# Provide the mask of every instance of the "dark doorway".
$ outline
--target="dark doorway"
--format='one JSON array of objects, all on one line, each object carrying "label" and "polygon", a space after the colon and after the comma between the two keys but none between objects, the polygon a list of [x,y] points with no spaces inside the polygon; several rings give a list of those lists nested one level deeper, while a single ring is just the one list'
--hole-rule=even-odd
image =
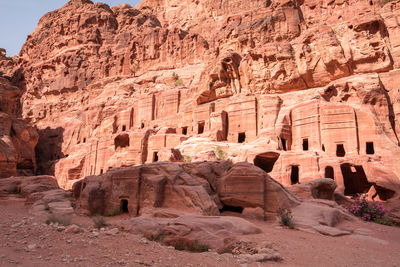
[{"label": "dark doorway", "polygon": [[144,123],[141,123],[141,128],[142,130],[145,126]]},{"label": "dark doorway", "polygon": [[322,151],[326,152],[325,151],[325,147],[323,143],[322,145]]},{"label": "dark doorway", "polygon": [[224,205],[220,211],[221,213],[226,212],[242,213],[244,208],[242,207],[237,207]]},{"label": "dark doorway", "polygon": [[204,131],[205,126],[205,122],[203,120],[202,122],[198,122],[198,134],[202,134]]},{"label": "dark doorway", "polygon": [[309,143],[307,138],[305,139],[303,139],[303,145],[302,143],[303,151],[308,151],[309,147]]},{"label": "dark doorway", "polygon": [[122,127],[122,131],[126,131],[126,126],[124,124]]},{"label": "dark doorway", "polygon": [[291,183],[292,185],[295,184],[299,183],[299,166],[292,166],[291,169]]},{"label": "dark doorway", "polygon": [[182,133],[183,135],[187,135],[188,129],[188,127],[183,127],[182,129]]},{"label": "dark doorway", "polygon": [[329,178],[334,179],[334,171],[333,167],[329,166],[326,166],[325,169],[325,178]]},{"label": "dark doorway", "polygon": [[242,133],[239,133],[238,136],[238,143],[244,143],[246,139],[246,135],[243,131]]},{"label": "dark doorway", "polygon": [[367,142],[366,145],[366,154],[370,154],[373,155],[375,153],[374,148],[374,143],[372,142]]},{"label": "dark doorway", "polygon": [[254,165],[262,169],[268,173],[272,171],[275,163],[278,159],[280,155],[280,154],[273,152],[268,152],[266,153],[260,154],[255,157],[254,161]]},{"label": "dark doorway", "polygon": [[342,144],[337,144],[336,152],[336,156],[339,157],[344,157],[346,154],[344,147],[344,145]]},{"label": "dark doorway", "polygon": [[122,199],[120,205],[120,209],[121,213],[129,213],[128,206],[128,200],[124,199]]},{"label": "dark doorway", "polygon": [[83,143],[86,143],[86,138],[84,138],[83,141]]},{"label": "dark doorway", "polygon": [[104,172],[104,170],[102,168],[100,171],[100,174],[103,174]]},{"label": "dark doorway", "polygon": [[281,137],[282,148],[285,152],[287,150],[286,139],[282,138]]},{"label": "dark doorway", "polygon": [[159,158],[158,157],[158,152],[154,152],[153,155],[153,162],[158,162]]},{"label": "dark doorway", "polygon": [[344,190],[345,195],[354,195],[368,192],[372,184],[368,182],[366,175],[362,166],[354,166],[348,163],[345,163],[340,166],[344,181],[345,191]]}]

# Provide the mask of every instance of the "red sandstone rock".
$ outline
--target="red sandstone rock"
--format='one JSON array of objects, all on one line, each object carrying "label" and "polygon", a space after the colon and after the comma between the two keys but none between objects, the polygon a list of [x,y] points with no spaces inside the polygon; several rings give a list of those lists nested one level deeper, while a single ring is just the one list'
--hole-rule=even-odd
[{"label": "red sandstone rock", "polygon": [[38,135],[35,129],[18,117],[21,106],[19,102],[22,92],[20,88],[13,86],[9,80],[0,75],[0,178],[2,178],[19,175],[34,175],[36,170],[36,166],[35,147],[38,141]]},{"label": "red sandstone rock", "polygon": [[[0,70],[22,89],[22,116],[38,128],[40,138],[38,146],[38,173],[54,173],[62,187],[71,188],[74,182],[87,176],[101,174],[112,168],[137,165],[171,159],[163,152],[178,148],[186,161],[230,159],[234,162],[246,161],[256,164],[284,186],[326,177],[333,178],[338,185],[338,190],[346,195],[368,192],[372,185],[380,190],[371,167],[385,170],[382,181],[399,181],[400,171],[397,159],[400,152],[398,139],[400,106],[398,77],[399,59],[399,4],[396,0],[381,6],[379,1],[333,1],[329,2],[303,1],[262,2],[258,1],[190,1],[184,4],[177,0],[159,1],[145,0],[136,9],[124,4],[110,9],[107,5],[75,0],[61,8],[45,15],[22,49],[19,57],[10,59],[1,54]],[[10,147],[10,138],[4,137],[1,147]],[[4,118],[5,128],[9,126],[9,119]],[[393,188],[385,184],[385,191]]]},{"label": "red sandstone rock", "polygon": [[130,220],[123,225],[126,230],[136,233],[144,234],[147,238],[162,242],[167,245],[174,246],[180,245],[183,249],[189,250],[194,247],[196,242],[197,246],[206,245],[213,249],[219,249],[225,246],[226,241],[234,239],[238,236],[261,233],[261,230],[251,223],[240,218],[234,217],[213,217],[189,215],[190,214],[169,213],[167,217],[153,216],[143,216],[138,218],[134,218]]},{"label": "red sandstone rock", "polygon": [[77,206],[80,211],[92,214],[107,214],[115,210],[135,215],[150,213],[157,208],[167,208],[206,215],[218,215],[220,210],[228,210],[233,207],[240,208],[254,208],[258,207],[268,214],[275,214],[279,207],[290,208],[299,204],[298,200],[260,169],[249,163],[239,163],[231,166],[229,162],[223,161],[219,162],[189,163],[184,164],[168,163],[155,163],[147,165],[112,170],[101,176],[90,176],[74,184],[74,194],[77,199]]}]

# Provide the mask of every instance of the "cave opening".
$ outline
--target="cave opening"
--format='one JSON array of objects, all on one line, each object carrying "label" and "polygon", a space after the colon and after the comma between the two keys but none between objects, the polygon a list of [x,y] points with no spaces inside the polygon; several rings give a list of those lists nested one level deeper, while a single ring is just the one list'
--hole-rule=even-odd
[{"label": "cave opening", "polygon": [[299,183],[299,166],[291,166],[291,175],[290,180],[291,178],[291,184],[293,185]]},{"label": "cave opening", "polygon": [[309,142],[307,138],[305,138],[304,140],[303,138],[302,148],[303,146],[303,151],[308,151],[309,149]]},{"label": "cave opening", "polygon": [[285,151],[287,151],[286,139],[282,138],[281,139],[282,149]]},{"label": "cave opening", "polygon": [[128,134],[122,134],[117,136],[114,141],[115,149],[129,147],[130,143],[130,139]]},{"label": "cave opening", "polygon": [[238,207],[226,205],[224,205],[220,211],[221,213],[226,212],[240,213],[241,214],[243,212],[244,208],[242,207]]},{"label": "cave opening", "polygon": [[158,162],[159,158],[158,156],[158,152],[153,152],[153,162]]},{"label": "cave opening", "polygon": [[366,142],[366,154],[370,154],[371,155],[375,154],[374,147],[374,143],[372,142]]},{"label": "cave opening", "polygon": [[367,177],[364,170],[362,166],[355,166],[348,163],[345,163],[340,165],[341,171],[343,176],[344,184],[345,187],[344,194],[350,196],[357,195],[355,194],[367,193],[370,188],[372,184],[368,182]]},{"label": "cave opening", "polygon": [[345,149],[343,144],[337,144],[336,152],[336,156],[339,157],[344,157],[346,154]]},{"label": "cave opening", "polygon": [[128,200],[126,199],[122,199],[120,203],[120,209],[121,213],[129,213],[128,206]]},{"label": "cave opening", "polygon": [[326,166],[325,169],[325,178],[329,178],[334,179],[334,170],[332,166]]},{"label": "cave opening", "polygon": [[280,155],[279,153],[273,152],[266,152],[268,153],[264,153],[257,155],[254,159],[254,165],[262,169],[266,172],[268,173],[272,171],[274,166]]},{"label": "cave opening", "polygon": [[198,123],[198,134],[202,134],[204,131],[205,126],[205,122],[203,121],[199,122]]},{"label": "cave opening", "polygon": [[238,136],[238,143],[244,143],[246,139],[246,135],[243,131],[242,133],[239,133]]}]

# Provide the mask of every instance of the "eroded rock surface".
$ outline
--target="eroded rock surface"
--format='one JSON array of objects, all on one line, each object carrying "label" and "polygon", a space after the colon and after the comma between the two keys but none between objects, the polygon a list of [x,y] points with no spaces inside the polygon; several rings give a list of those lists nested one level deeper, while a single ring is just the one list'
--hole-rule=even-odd
[{"label": "eroded rock surface", "polygon": [[[384,4],[380,1],[336,1],[318,3],[314,1],[201,1],[190,1],[184,4],[176,0],[160,1],[144,0],[135,8],[125,4],[113,7],[89,1],[72,0],[61,8],[45,15],[34,32],[30,34],[18,57],[8,59],[3,53],[0,60],[0,71],[23,90],[21,115],[38,128],[40,137],[37,148],[38,174],[54,174],[62,187],[71,189],[73,182],[87,176],[101,174],[112,168],[169,160],[173,161],[210,160],[228,158],[235,162],[246,161],[256,164],[285,186],[318,178],[334,178],[339,190],[346,195],[368,192],[374,182],[367,170],[371,165],[390,173],[397,182],[400,172],[396,159],[400,153],[398,136],[400,43],[398,36],[400,7],[398,0]],[[172,150],[179,148],[183,158]]]},{"label": "eroded rock surface", "polygon": [[[35,147],[38,141],[39,136],[36,130],[24,120],[19,117],[21,105],[19,101],[23,91],[19,88],[15,86],[4,76],[0,72],[0,178],[4,178],[12,176],[23,175],[35,175],[36,169]],[[0,61],[2,60],[0,55]]]},{"label": "eroded rock surface", "polygon": [[114,169],[101,176],[90,176],[74,184],[73,190],[77,201],[78,210],[91,214],[109,214],[114,211],[125,212],[135,216],[149,213],[158,208],[166,208],[205,215],[219,215],[221,211],[236,208],[243,209],[260,207],[264,213],[261,219],[265,219],[265,214],[274,214],[279,207],[291,208],[300,202],[263,171],[250,163],[238,163],[233,165],[228,161],[219,161],[217,162],[187,163],[155,163],[134,167]]}]

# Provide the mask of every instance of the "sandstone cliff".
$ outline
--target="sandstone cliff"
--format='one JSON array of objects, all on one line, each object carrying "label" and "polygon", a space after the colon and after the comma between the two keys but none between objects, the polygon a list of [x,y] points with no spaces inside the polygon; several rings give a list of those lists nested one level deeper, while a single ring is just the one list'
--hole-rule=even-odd
[{"label": "sandstone cliff", "polygon": [[0,63],[0,71],[7,74],[15,85],[22,88],[22,117],[38,127],[40,138],[38,146],[38,174],[55,174],[61,186],[70,187],[73,182],[86,176],[101,174],[112,168],[163,160],[163,152],[178,147],[187,160],[229,158],[235,162],[248,161],[256,164],[285,186],[322,177],[333,178],[339,185],[338,189],[349,195],[368,191],[373,185],[382,200],[393,197],[400,174],[397,158],[400,154],[399,143],[400,83],[400,1],[394,1],[285,1],[212,1],[144,0],[137,8],[121,5],[111,8],[104,4],[95,4],[88,0],[72,0],[63,7],[44,16],[21,50],[19,57]]},{"label": "sandstone cliff", "polygon": [[[38,141],[38,135],[36,130],[25,121],[19,117],[19,114],[21,107],[19,100],[23,92],[20,88],[13,86],[9,79],[4,76],[0,72],[0,178],[2,178],[19,175],[34,175],[36,171],[36,166],[35,147]],[[6,59],[4,54],[0,49],[0,63],[10,60]]]}]

